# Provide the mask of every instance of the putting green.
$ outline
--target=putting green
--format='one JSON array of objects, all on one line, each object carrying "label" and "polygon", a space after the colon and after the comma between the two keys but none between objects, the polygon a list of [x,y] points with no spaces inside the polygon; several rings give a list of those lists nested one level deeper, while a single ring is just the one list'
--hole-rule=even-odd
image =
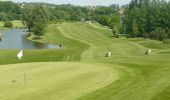
[{"label": "putting green", "polygon": [[5,65],[1,65],[0,68],[0,92],[1,90],[0,96],[1,100],[72,100],[101,88],[106,86],[112,83],[117,80],[119,75],[118,75],[117,71],[113,70],[113,68],[105,67],[102,66],[97,64],[89,64],[73,62],[74,63],[66,62],[65,63],[59,62],[49,62],[47,63],[35,63],[21,64]]}]

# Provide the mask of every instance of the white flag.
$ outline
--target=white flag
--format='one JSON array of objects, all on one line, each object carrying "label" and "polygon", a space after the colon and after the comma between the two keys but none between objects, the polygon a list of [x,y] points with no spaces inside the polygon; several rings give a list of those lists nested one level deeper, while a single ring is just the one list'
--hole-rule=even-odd
[{"label": "white flag", "polygon": [[23,51],[21,50],[17,55],[17,57],[21,60],[23,56]]}]

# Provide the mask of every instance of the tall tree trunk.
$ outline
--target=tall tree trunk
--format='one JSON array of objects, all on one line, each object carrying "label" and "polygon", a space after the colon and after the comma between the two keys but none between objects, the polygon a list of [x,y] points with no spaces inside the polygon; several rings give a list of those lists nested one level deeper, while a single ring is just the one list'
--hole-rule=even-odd
[{"label": "tall tree trunk", "polygon": [[31,34],[31,26],[28,26],[28,32],[30,36]]}]

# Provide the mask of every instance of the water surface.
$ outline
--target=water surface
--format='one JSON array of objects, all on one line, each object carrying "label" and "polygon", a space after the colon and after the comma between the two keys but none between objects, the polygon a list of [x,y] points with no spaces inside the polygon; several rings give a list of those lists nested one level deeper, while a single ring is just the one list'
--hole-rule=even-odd
[{"label": "water surface", "polygon": [[15,30],[10,30],[3,33],[3,36],[0,41],[0,49],[21,49],[19,50],[24,49],[48,49],[59,48],[59,46],[50,44],[45,44],[37,42],[34,42],[27,39],[27,35],[26,31],[19,29],[13,29]]}]

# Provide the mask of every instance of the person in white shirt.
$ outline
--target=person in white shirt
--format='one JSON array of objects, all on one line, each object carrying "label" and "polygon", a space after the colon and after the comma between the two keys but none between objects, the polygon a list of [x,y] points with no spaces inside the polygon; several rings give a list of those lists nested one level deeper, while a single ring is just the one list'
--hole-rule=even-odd
[{"label": "person in white shirt", "polygon": [[111,52],[110,51],[106,54],[107,55],[105,56],[110,58],[111,56]]},{"label": "person in white shirt", "polygon": [[147,49],[145,54],[148,55],[150,55],[152,51],[151,49]]}]

